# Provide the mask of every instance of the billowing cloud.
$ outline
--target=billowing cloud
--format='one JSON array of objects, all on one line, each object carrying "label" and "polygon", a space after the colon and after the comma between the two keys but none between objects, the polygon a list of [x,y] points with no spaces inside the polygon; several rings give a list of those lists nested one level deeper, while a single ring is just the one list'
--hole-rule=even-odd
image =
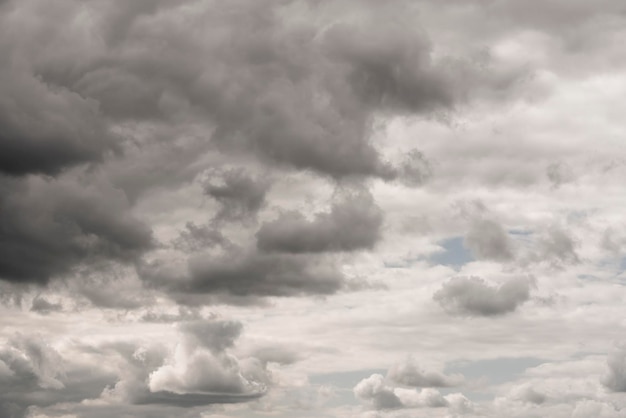
[{"label": "billowing cloud", "polygon": [[490,285],[480,277],[456,277],[444,284],[441,289],[436,292],[433,297],[445,310],[453,314],[464,315],[491,316],[502,315],[513,311],[530,298],[530,291],[534,284],[534,279],[527,277],[519,277],[513,278],[499,286]]},{"label": "billowing cloud", "polygon": [[264,206],[266,202],[265,198],[270,185],[268,179],[260,178],[254,178],[251,173],[248,173],[242,169],[229,169],[214,176],[210,175],[203,185],[204,193],[219,202],[221,207],[214,218],[216,221],[229,220],[244,220],[256,215],[259,210]]},{"label": "billowing cloud", "polygon": [[383,220],[382,213],[380,209],[373,200],[372,196],[364,192],[354,192],[340,197],[332,206],[329,212],[315,214],[315,219],[307,220],[302,214],[295,212],[282,213],[276,220],[264,224],[257,233],[257,247],[263,251],[274,251],[288,253],[314,253],[338,251],[352,251],[360,249],[371,249],[381,237],[381,228]]},{"label": "billowing cloud", "polygon": [[31,177],[25,180],[0,178],[0,214],[3,226],[0,230],[0,278],[7,281],[45,283],[52,277],[70,272],[73,267],[82,263],[95,263],[108,260],[131,262],[154,245],[150,229],[130,212],[129,204],[122,192],[105,183],[82,185],[78,181],[46,179]]},{"label": "billowing cloud", "polygon": [[406,409],[421,408],[448,408],[452,412],[468,412],[472,410],[472,404],[466,397],[459,393],[454,393],[443,396],[438,390],[430,388],[424,388],[420,390],[400,388],[389,384],[381,374],[374,374],[369,377],[362,380],[354,387],[353,391],[356,397],[371,404],[375,410],[381,410]]},{"label": "billowing cloud", "polygon": [[150,391],[146,398],[139,398],[138,403],[167,403],[194,406],[199,404],[228,403],[248,400],[262,396],[266,390],[269,379],[261,362],[254,358],[239,360],[226,351],[232,347],[242,328],[241,323],[226,321],[198,321],[180,325],[181,339],[171,356],[164,364],[149,375],[148,384]]}]

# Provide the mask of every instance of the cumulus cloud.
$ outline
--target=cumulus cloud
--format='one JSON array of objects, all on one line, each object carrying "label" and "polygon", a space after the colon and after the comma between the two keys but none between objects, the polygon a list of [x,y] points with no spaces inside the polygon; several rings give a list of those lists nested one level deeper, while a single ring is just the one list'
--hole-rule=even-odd
[{"label": "cumulus cloud", "polygon": [[396,387],[389,384],[381,374],[374,374],[369,377],[362,380],[354,387],[353,391],[356,397],[371,404],[374,409],[379,410],[407,409],[418,408],[448,408],[452,412],[467,412],[472,411],[473,405],[466,397],[459,393],[454,393],[444,396],[437,389],[425,388],[419,390]]},{"label": "cumulus cloud", "polygon": [[266,195],[270,186],[269,180],[264,178],[254,178],[251,173],[246,172],[242,169],[229,169],[215,175],[210,175],[203,185],[204,193],[219,202],[221,207],[214,218],[215,221],[230,220],[244,220],[256,215],[266,202]]},{"label": "cumulus cloud", "polygon": [[527,277],[519,277],[513,278],[499,286],[490,285],[480,277],[456,277],[446,283],[434,294],[433,299],[439,303],[445,310],[453,314],[462,315],[491,316],[502,315],[513,311],[530,298],[530,291],[534,284],[534,279]]},{"label": "cumulus cloud", "polygon": [[402,385],[416,387],[451,387],[461,385],[464,380],[462,375],[457,375],[447,376],[439,372],[433,371],[426,371],[420,368],[411,358],[405,362],[397,364],[390,368],[387,375],[387,379]]},{"label": "cumulus cloud", "polygon": [[308,221],[302,214],[295,212],[282,213],[276,220],[264,224],[256,234],[258,248],[263,251],[275,251],[287,253],[314,253],[334,251],[354,251],[360,249],[371,249],[381,237],[381,228],[383,220],[382,212],[368,192],[354,192],[341,197],[333,203],[330,212],[317,213],[314,219]]},{"label": "cumulus cloud", "polygon": [[130,212],[129,204],[124,194],[107,183],[84,185],[76,181],[31,177],[25,180],[0,178],[0,216],[4,226],[0,231],[0,278],[7,281],[45,283],[53,276],[69,272],[74,267],[82,263],[112,260],[122,262],[131,262],[153,246],[151,230]]},{"label": "cumulus cloud", "polygon": [[471,224],[470,229],[465,238],[464,244],[472,253],[478,259],[483,259],[503,262],[512,260],[514,256],[511,240],[506,232],[499,223],[488,219],[476,219]]},{"label": "cumulus cloud", "polygon": [[170,265],[160,262],[145,263],[139,267],[141,277],[146,285],[153,288],[165,290],[181,303],[207,303],[213,296],[225,303],[259,303],[259,298],[271,296],[322,295],[332,294],[343,288],[345,279],[335,260],[327,257],[302,254],[259,253],[253,250],[245,250],[236,248],[220,255],[197,254],[191,257],[186,265]]},{"label": "cumulus cloud", "polygon": [[138,400],[142,403],[188,403],[194,405],[204,402],[205,404],[219,403],[220,395],[224,397],[223,402],[227,403],[252,399],[261,396],[266,390],[269,379],[261,362],[254,358],[239,360],[228,352],[240,334],[242,327],[241,323],[229,321],[198,321],[180,325],[182,340],[176,347],[170,358],[160,367],[150,374],[148,384],[151,394],[145,399]]}]

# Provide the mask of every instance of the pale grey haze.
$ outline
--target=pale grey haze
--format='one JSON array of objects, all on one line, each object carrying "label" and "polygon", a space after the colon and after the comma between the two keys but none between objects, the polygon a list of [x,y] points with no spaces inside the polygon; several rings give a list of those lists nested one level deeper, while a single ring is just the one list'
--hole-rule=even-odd
[{"label": "pale grey haze", "polygon": [[622,0],[386,0],[0,0],[0,418],[178,418],[273,417],[281,418],[626,417],[626,96],[626,3]]}]

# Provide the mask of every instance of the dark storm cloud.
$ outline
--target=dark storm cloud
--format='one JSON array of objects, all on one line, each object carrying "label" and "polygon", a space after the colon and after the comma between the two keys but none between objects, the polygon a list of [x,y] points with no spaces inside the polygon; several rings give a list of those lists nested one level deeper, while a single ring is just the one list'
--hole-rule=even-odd
[{"label": "dark storm cloud", "polygon": [[353,251],[361,249],[371,249],[381,239],[381,228],[383,221],[383,214],[369,193],[361,191],[346,194],[334,202],[329,212],[316,214],[314,219],[308,220],[301,214],[297,212],[287,212],[282,214],[275,220],[264,224],[257,233],[257,247],[263,251],[275,251],[289,253],[314,253],[340,251]]},{"label": "dark storm cloud", "polygon": [[84,185],[74,181],[48,180],[32,177],[24,180],[0,178],[0,274],[0,278],[8,281],[45,283],[53,276],[69,272],[73,266],[83,262],[110,260],[125,262],[132,261],[140,254],[152,246],[151,231],[142,223],[131,215],[125,196],[119,191],[106,184]]},{"label": "dark storm cloud", "polygon": [[204,193],[219,202],[221,207],[213,220],[220,221],[244,220],[255,216],[261,208],[262,209],[266,202],[266,195],[270,187],[269,181],[264,178],[254,178],[252,174],[242,169],[229,169],[215,175],[210,175],[203,185]]},{"label": "dark storm cloud", "polygon": [[[86,2],[81,10],[68,0],[55,6],[24,4],[31,17],[28,36],[22,49],[27,74],[36,74],[40,83],[72,101],[95,113],[89,118],[76,111],[63,120],[70,135],[59,135],[64,141],[96,148],[76,151],[75,161],[89,160],[109,147],[109,141],[95,129],[100,118],[118,125],[127,121],[141,122],[157,136],[168,131],[177,136],[205,139],[194,153],[184,155],[172,148],[168,164],[181,173],[214,147],[226,153],[251,154],[268,163],[310,170],[336,178],[351,176],[376,176],[388,179],[397,176],[369,141],[373,119],[378,112],[423,113],[453,106],[457,96],[453,73],[432,60],[430,42],[416,23],[416,16],[404,3],[384,4],[371,1],[359,8],[358,19],[353,18],[356,5],[348,2],[338,7],[324,4],[274,1],[241,1],[225,7],[219,3],[190,1],[175,5],[151,2],[135,2],[131,5]],[[13,32],[26,25],[19,13],[7,18]],[[89,135],[81,135],[80,126],[87,126]],[[31,40],[38,36],[46,41],[39,45]],[[143,141],[141,146],[148,149],[155,144]],[[80,13],[89,14],[88,22]]]},{"label": "dark storm cloud", "polygon": [[490,285],[479,277],[456,277],[446,283],[434,294],[433,299],[439,303],[444,309],[452,314],[462,315],[491,316],[502,315],[513,311],[530,298],[530,291],[535,282],[532,278],[524,277],[519,277],[511,279],[499,286]]},{"label": "dark storm cloud", "polygon": [[119,150],[118,139],[110,133],[100,114],[97,102],[74,91],[47,84],[37,73],[33,62],[45,48],[37,46],[37,40],[52,39],[60,35],[63,29],[52,24],[43,15],[27,22],[22,21],[30,11],[12,12],[12,7],[20,8],[21,4],[14,4],[0,11],[0,51],[4,64],[0,70],[0,173],[15,175],[34,173],[54,174],[66,167],[86,162],[98,161],[109,152]]},{"label": "dark storm cloud", "polygon": [[505,262],[513,259],[514,257],[511,240],[506,232],[499,223],[488,219],[479,219],[472,222],[470,229],[465,238],[464,244],[472,253],[477,259],[481,259]]}]

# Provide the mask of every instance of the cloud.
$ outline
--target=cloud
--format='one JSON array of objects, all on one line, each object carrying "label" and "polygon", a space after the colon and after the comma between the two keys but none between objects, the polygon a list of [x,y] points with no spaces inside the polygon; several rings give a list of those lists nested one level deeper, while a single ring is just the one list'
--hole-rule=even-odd
[{"label": "cloud", "polygon": [[145,399],[139,399],[137,403],[166,403],[190,406],[202,404],[240,402],[260,397],[265,393],[269,379],[263,365],[255,358],[240,360],[227,352],[233,346],[243,327],[239,322],[215,320],[184,323],[179,327],[182,339],[165,364],[149,374],[148,385],[150,392]]},{"label": "cloud", "polygon": [[515,310],[530,298],[530,291],[534,284],[534,279],[527,277],[519,277],[511,279],[499,286],[492,286],[479,277],[456,277],[446,283],[434,294],[433,299],[439,303],[445,310],[453,314],[460,315],[493,316],[506,314]]},{"label": "cloud", "polygon": [[177,249],[186,252],[196,252],[218,246],[226,246],[231,244],[216,227],[212,225],[197,225],[192,222],[187,222],[184,229],[180,232],[178,237],[172,241],[172,245]]},{"label": "cloud", "polygon": [[608,372],[602,379],[603,385],[615,392],[626,392],[626,348],[622,348],[614,351],[608,355],[607,360]]},{"label": "cloud", "polygon": [[270,187],[268,179],[259,177],[255,178],[249,173],[242,169],[229,169],[215,175],[210,175],[203,185],[204,193],[219,202],[221,207],[214,218],[215,221],[244,220],[255,216],[261,208],[262,209],[266,202],[266,195]]},{"label": "cloud", "polygon": [[62,311],[63,305],[60,303],[51,302],[45,298],[40,296],[38,296],[32,300],[31,311],[43,314],[47,314],[51,312],[55,312]]},{"label": "cloud", "polygon": [[258,303],[258,298],[269,296],[326,295],[336,293],[344,285],[344,275],[339,269],[335,261],[328,257],[316,255],[302,254],[259,253],[253,250],[234,248],[221,255],[198,254],[189,259],[185,270],[185,266],[169,265],[160,262],[146,263],[139,267],[139,272],[146,286],[163,289],[182,303],[196,303],[201,300],[208,301],[210,296],[214,296],[225,303]]},{"label": "cloud", "polygon": [[441,373],[434,371],[425,371],[419,368],[411,358],[403,363],[397,364],[390,368],[387,374],[387,378],[396,383],[407,386],[418,387],[452,387],[460,385],[464,382],[463,376],[459,375],[447,376]]},{"label": "cloud", "polygon": [[511,240],[500,224],[492,220],[486,219],[478,219],[471,223],[470,229],[465,238],[464,244],[472,253],[478,259],[482,259],[505,262],[513,259],[514,257]]},{"label": "cloud", "polygon": [[64,402],[78,402],[98,396],[106,386],[115,383],[115,376],[108,372],[92,366],[87,367],[79,362],[70,362],[51,347],[41,337],[35,336],[16,335],[5,344],[0,350],[0,416],[4,418],[23,418],[29,406],[39,406],[43,407]]},{"label": "cloud", "polygon": [[388,386],[384,383],[384,377],[379,374],[374,374],[369,377],[360,381],[353,390],[356,397],[365,400],[371,401],[376,409],[393,409],[402,407],[403,403],[394,392],[392,387]]},{"label": "cloud", "polygon": [[400,388],[389,385],[381,374],[372,374],[371,376],[362,380],[354,387],[353,391],[356,397],[360,399],[371,403],[374,409],[379,410],[407,409],[420,408],[442,408],[447,407],[452,412],[468,412],[473,409],[473,405],[466,397],[459,393],[454,393],[444,396],[440,392],[435,389],[429,388],[424,388],[420,390]]},{"label": "cloud", "polygon": [[0,215],[4,226],[0,231],[0,278],[7,281],[45,283],[54,276],[69,273],[72,268],[82,263],[106,261],[131,262],[153,246],[151,230],[130,213],[128,202],[122,192],[105,183],[85,185],[73,180],[42,179],[37,177],[30,177],[24,180],[0,178]]},{"label": "cloud", "polygon": [[313,220],[307,220],[302,214],[295,212],[282,213],[276,220],[263,224],[257,233],[257,247],[262,251],[275,251],[287,253],[314,253],[340,251],[353,251],[361,249],[371,249],[381,237],[381,230],[383,219],[382,212],[369,193],[359,192],[346,194],[333,203],[329,212],[316,214]]}]

